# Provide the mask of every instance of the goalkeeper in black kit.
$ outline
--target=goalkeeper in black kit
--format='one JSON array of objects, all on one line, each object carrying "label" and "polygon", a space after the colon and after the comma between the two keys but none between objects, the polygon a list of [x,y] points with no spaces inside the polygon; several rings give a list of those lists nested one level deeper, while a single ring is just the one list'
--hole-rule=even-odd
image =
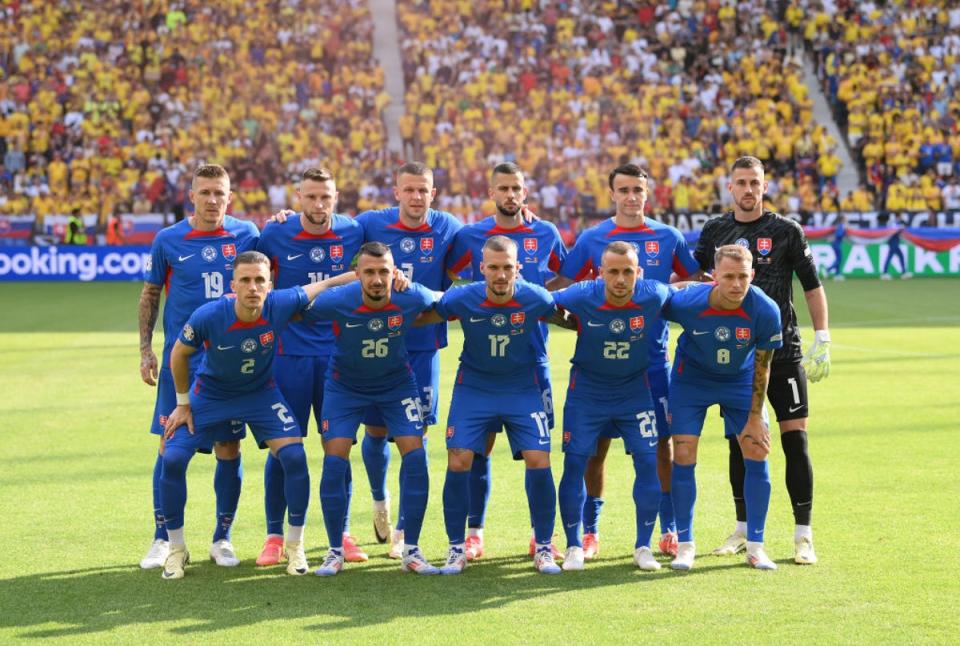
[{"label": "goalkeeper in black kit", "polygon": [[[762,162],[753,156],[738,158],[733,165],[728,189],[734,201],[734,211],[709,221],[704,227],[694,255],[703,270],[711,270],[716,248],[726,244],[740,244],[753,253],[755,274],[753,284],[761,289],[780,306],[783,331],[783,347],[774,354],[767,396],[776,414],[786,461],[786,481],[795,519],[795,563],[813,565],[817,560],[813,546],[811,520],[813,492],[813,473],[807,445],[807,420],[808,416],[807,381],[816,382],[828,376],[830,367],[830,341],[827,300],[801,226],[792,220],[763,208],[763,196],[767,187]],[[737,524],[734,532],[713,554],[732,555],[746,549],[746,510],[743,497],[744,463],[740,447],[734,437],[730,442],[729,474],[736,508]],[[800,280],[815,331],[814,341],[807,353],[803,355],[795,310],[792,301],[792,283],[794,272]]]}]

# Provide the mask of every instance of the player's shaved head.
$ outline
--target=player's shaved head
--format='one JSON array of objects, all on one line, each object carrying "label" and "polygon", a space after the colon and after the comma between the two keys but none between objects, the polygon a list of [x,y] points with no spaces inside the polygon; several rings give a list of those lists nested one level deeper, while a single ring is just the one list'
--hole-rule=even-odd
[{"label": "player's shaved head", "polygon": [[639,265],[639,256],[633,244],[623,241],[614,241],[607,245],[603,252],[601,259],[601,264],[606,264],[605,257],[609,254],[620,256],[631,256],[635,263]]},{"label": "player's shaved head", "polygon": [[306,170],[302,175],[301,182],[309,180],[320,182],[335,181],[332,171],[323,167],[314,167]]},{"label": "player's shaved head", "polygon": [[195,187],[198,179],[226,179],[228,185],[229,187],[229,176],[226,170],[223,166],[216,164],[205,164],[200,166],[195,170],[193,178],[193,186]]},{"label": "player's shaved head", "polygon": [[368,256],[376,258],[381,258],[390,257],[392,260],[392,253],[389,247],[383,243],[379,242],[365,242],[360,248],[356,257]]},{"label": "player's shaved head", "polygon": [[718,266],[723,258],[728,258],[740,262],[752,265],[753,259],[752,253],[745,247],[735,244],[722,245],[716,249],[714,260],[714,267]]},{"label": "player's shaved head", "polygon": [[495,235],[488,239],[483,246],[482,252],[491,251],[511,253],[516,257],[518,249],[515,241],[503,235]]},{"label": "player's shaved head", "polygon": [[491,178],[498,174],[512,175],[517,174],[524,175],[519,165],[513,162],[504,162],[496,165],[491,172]]},{"label": "player's shaved head", "polygon": [[429,177],[432,183],[433,176],[433,172],[431,168],[422,162],[406,162],[397,169],[396,174],[397,178],[404,174],[416,176]]},{"label": "player's shaved head", "polygon": [[732,166],[731,171],[739,169],[759,168],[762,172],[764,170],[763,163],[757,157],[747,155],[749,156],[743,156],[737,159]]}]

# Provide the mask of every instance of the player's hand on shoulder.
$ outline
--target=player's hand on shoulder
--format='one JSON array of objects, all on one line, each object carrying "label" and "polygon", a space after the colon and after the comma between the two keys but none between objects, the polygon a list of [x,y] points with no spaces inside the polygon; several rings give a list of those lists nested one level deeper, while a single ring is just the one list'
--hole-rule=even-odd
[{"label": "player's hand on shoulder", "polygon": [[297,212],[290,209],[282,209],[274,214],[268,219],[267,223],[275,223],[282,224],[292,217]]},{"label": "player's hand on shoulder", "polygon": [[522,221],[529,224],[540,220],[539,216],[528,207],[524,205],[521,209],[521,215]]},{"label": "player's hand on shoulder", "polygon": [[403,271],[398,268],[394,268],[394,276],[393,289],[399,292],[403,292],[408,290],[411,284],[410,280]]},{"label": "player's hand on shoulder", "polygon": [[141,351],[140,373],[142,380],[147,384],[153,386],[157,386],[158,368],[158,361],[156,356],[152,349]]}]

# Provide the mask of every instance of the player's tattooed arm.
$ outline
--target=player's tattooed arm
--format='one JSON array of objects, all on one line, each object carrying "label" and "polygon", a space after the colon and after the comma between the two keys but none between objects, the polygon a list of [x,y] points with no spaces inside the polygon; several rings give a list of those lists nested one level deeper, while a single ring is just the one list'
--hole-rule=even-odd
[{"label": "player's tattooed arm", "polygon": [[149,385],[154,386],[158,375],[158,363],[157,358],[152,348],[153,331],[158,317],[160,301],[161,286],[150,283],[145,283],[140,297],[138,309],[139,331],[141,360],[140,365],[140,372],[142,380]]},{"label": "player's tattooed arm", "polygon": [[773,350],[758,350],[755,354],[754,373],[751,406],[747,422],[740,436],[740,443],[746,457],[750,459],[763,459],[769,451],[770,445],[770,435],[768,426],[763,419],[763,407],[769,380],[769,374],[774,352]]},{"label": "player's tattooed arm", "polygon": [[567,310],[557,309],[547,320],[548,323],[560,327],[576,331],[578,328],[576,320]]}]

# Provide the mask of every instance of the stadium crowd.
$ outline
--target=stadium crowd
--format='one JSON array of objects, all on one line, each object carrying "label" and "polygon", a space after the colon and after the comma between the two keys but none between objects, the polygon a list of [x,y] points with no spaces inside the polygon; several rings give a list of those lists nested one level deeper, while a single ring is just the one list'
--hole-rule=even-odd
[{"label": "stadium crowd", "polygon": [[103,225],[113,212],[181,212],[188,207],[189,171],[200,163],[217,159],[238,179],[232,209],[239,216],[263,216],[288,203],[291,178],[308,166],[328,163],[339,168],[344,208],[365,208],[377,204],[377,195],[359,190],[388,163],[381,111],[386,102],[382,69],[372,63],[372,23],[366,1],[305,0],[284,3],[230,0],[214,4],[185,0],[82,3],[32,1],[5,3],[0,25],[0,213],[35,213],[39,220],[52,213],[97,213]]}]

